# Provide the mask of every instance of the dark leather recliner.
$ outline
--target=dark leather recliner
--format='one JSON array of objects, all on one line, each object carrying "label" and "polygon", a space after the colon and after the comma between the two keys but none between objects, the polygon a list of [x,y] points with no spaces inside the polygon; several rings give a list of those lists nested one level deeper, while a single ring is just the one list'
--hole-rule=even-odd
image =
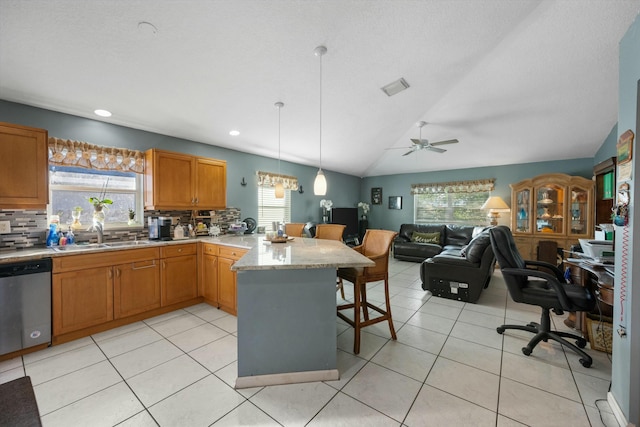
[{"label": "dark leather recliner", "polygon": [[423,289],[432,292],[435,296],[475,303],[478,299],[483,289],[489,285],[495,265],[495,258],[487,229],[473,238],[468,245],[456,250],[447,250],[422,262],[420,270]]},{"label": "dark leather recliner", "polygon": [[[518,251],[510,229],[505,226],[499,226],[490,230],[491,243],[511,297],[516,302],[540,306],[542,311],[540,324],[533,322],[526,325],[514,325],[506,324],[497,328],[497,333],[502,334],[507,329],[524,330],[535,334],[526,347],[521,348],[524,354],[529,355],[540,341],[547,341],[551,339],[573,350],[581,356],[580,363],[585,367],[591,367],[592,359],[583,349],[586,345],[586,341],[583,337],[566,332],[558,331],[551,331],[550,310],[562,315],[564,311],[590,311],[594,308],[596,303],[595,299],[588,289],[578,285],[567,284],[562,273],[555,265],[539,261],[523,260]],[[577,339],[575,345],[563,338]],[[544,267],[545,271],[535,269]],[[546,272],[550,270],[553,274]]]}]

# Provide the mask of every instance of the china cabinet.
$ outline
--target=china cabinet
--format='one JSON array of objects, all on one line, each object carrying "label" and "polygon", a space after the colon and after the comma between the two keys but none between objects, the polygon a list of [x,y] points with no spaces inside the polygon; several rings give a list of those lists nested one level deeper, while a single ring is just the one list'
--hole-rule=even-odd
[{"label": "china cabinet", "polygon": [[511,198],[511,228],[519,250],[524,259],[536,259],[538,243],[544,240],[554,240],[559,248],[568,249],[573,245],[578,243],[578,238],[592,238],[594,231],[594,182],[586,178],[557,173],[541,175],[510,185],[512,191]]}]

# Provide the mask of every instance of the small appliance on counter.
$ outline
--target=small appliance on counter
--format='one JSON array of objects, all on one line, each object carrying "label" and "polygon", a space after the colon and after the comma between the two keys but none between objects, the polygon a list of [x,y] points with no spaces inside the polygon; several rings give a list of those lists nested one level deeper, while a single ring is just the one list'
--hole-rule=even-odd
[{"label": "small appliance on counter", "polygon": [[172,240],[171,233],[171,229],[172,217],[156,217],[150,216],[148,219],[149,236],[149,240]]},{"label": "small appliance on counter", "polygon": [[233,223],[229,224],[229,228],[228,229],[229,233],[235,234],[238,235],[243,235],[247,230],[247,224],[243,222],[239,222],[241,223]]}]

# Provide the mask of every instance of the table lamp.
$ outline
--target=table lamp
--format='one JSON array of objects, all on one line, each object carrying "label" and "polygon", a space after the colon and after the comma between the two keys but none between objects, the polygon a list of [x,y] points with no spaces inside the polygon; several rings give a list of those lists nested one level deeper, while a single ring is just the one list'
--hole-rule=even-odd
[{"label": "table lamp", "polygon": [[499,223],[497,221],[500,216],[500,212],[509,212],[510,208],[502,198],[498,196],[492,196],[482,205],[481,209],[485,210],[489,210],[488,216],[491,220],[490,222],[491,226],[495,226]]}]

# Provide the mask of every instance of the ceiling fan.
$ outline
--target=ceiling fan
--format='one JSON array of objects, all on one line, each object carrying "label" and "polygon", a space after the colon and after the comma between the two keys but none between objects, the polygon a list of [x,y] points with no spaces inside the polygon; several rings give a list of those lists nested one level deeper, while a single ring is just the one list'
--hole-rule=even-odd
[{"label": "ceiling fan", "polygon": [[410,147],[410,151],[409,151],[402,155],[405,156],[420,150],[426,150],[435,152],[439,153],[443,153],[447,151],[446,149],[440,148],[437,146],[456,143],[460,142],[456,139],[453,139],[435,142],[432,143],[425,139],[422,139],[421,134],[422,127],[426,126],[428,122],[421,121],[416,124],[420,130],[420,135],[419,139],[411,139],[414,145]]}]

